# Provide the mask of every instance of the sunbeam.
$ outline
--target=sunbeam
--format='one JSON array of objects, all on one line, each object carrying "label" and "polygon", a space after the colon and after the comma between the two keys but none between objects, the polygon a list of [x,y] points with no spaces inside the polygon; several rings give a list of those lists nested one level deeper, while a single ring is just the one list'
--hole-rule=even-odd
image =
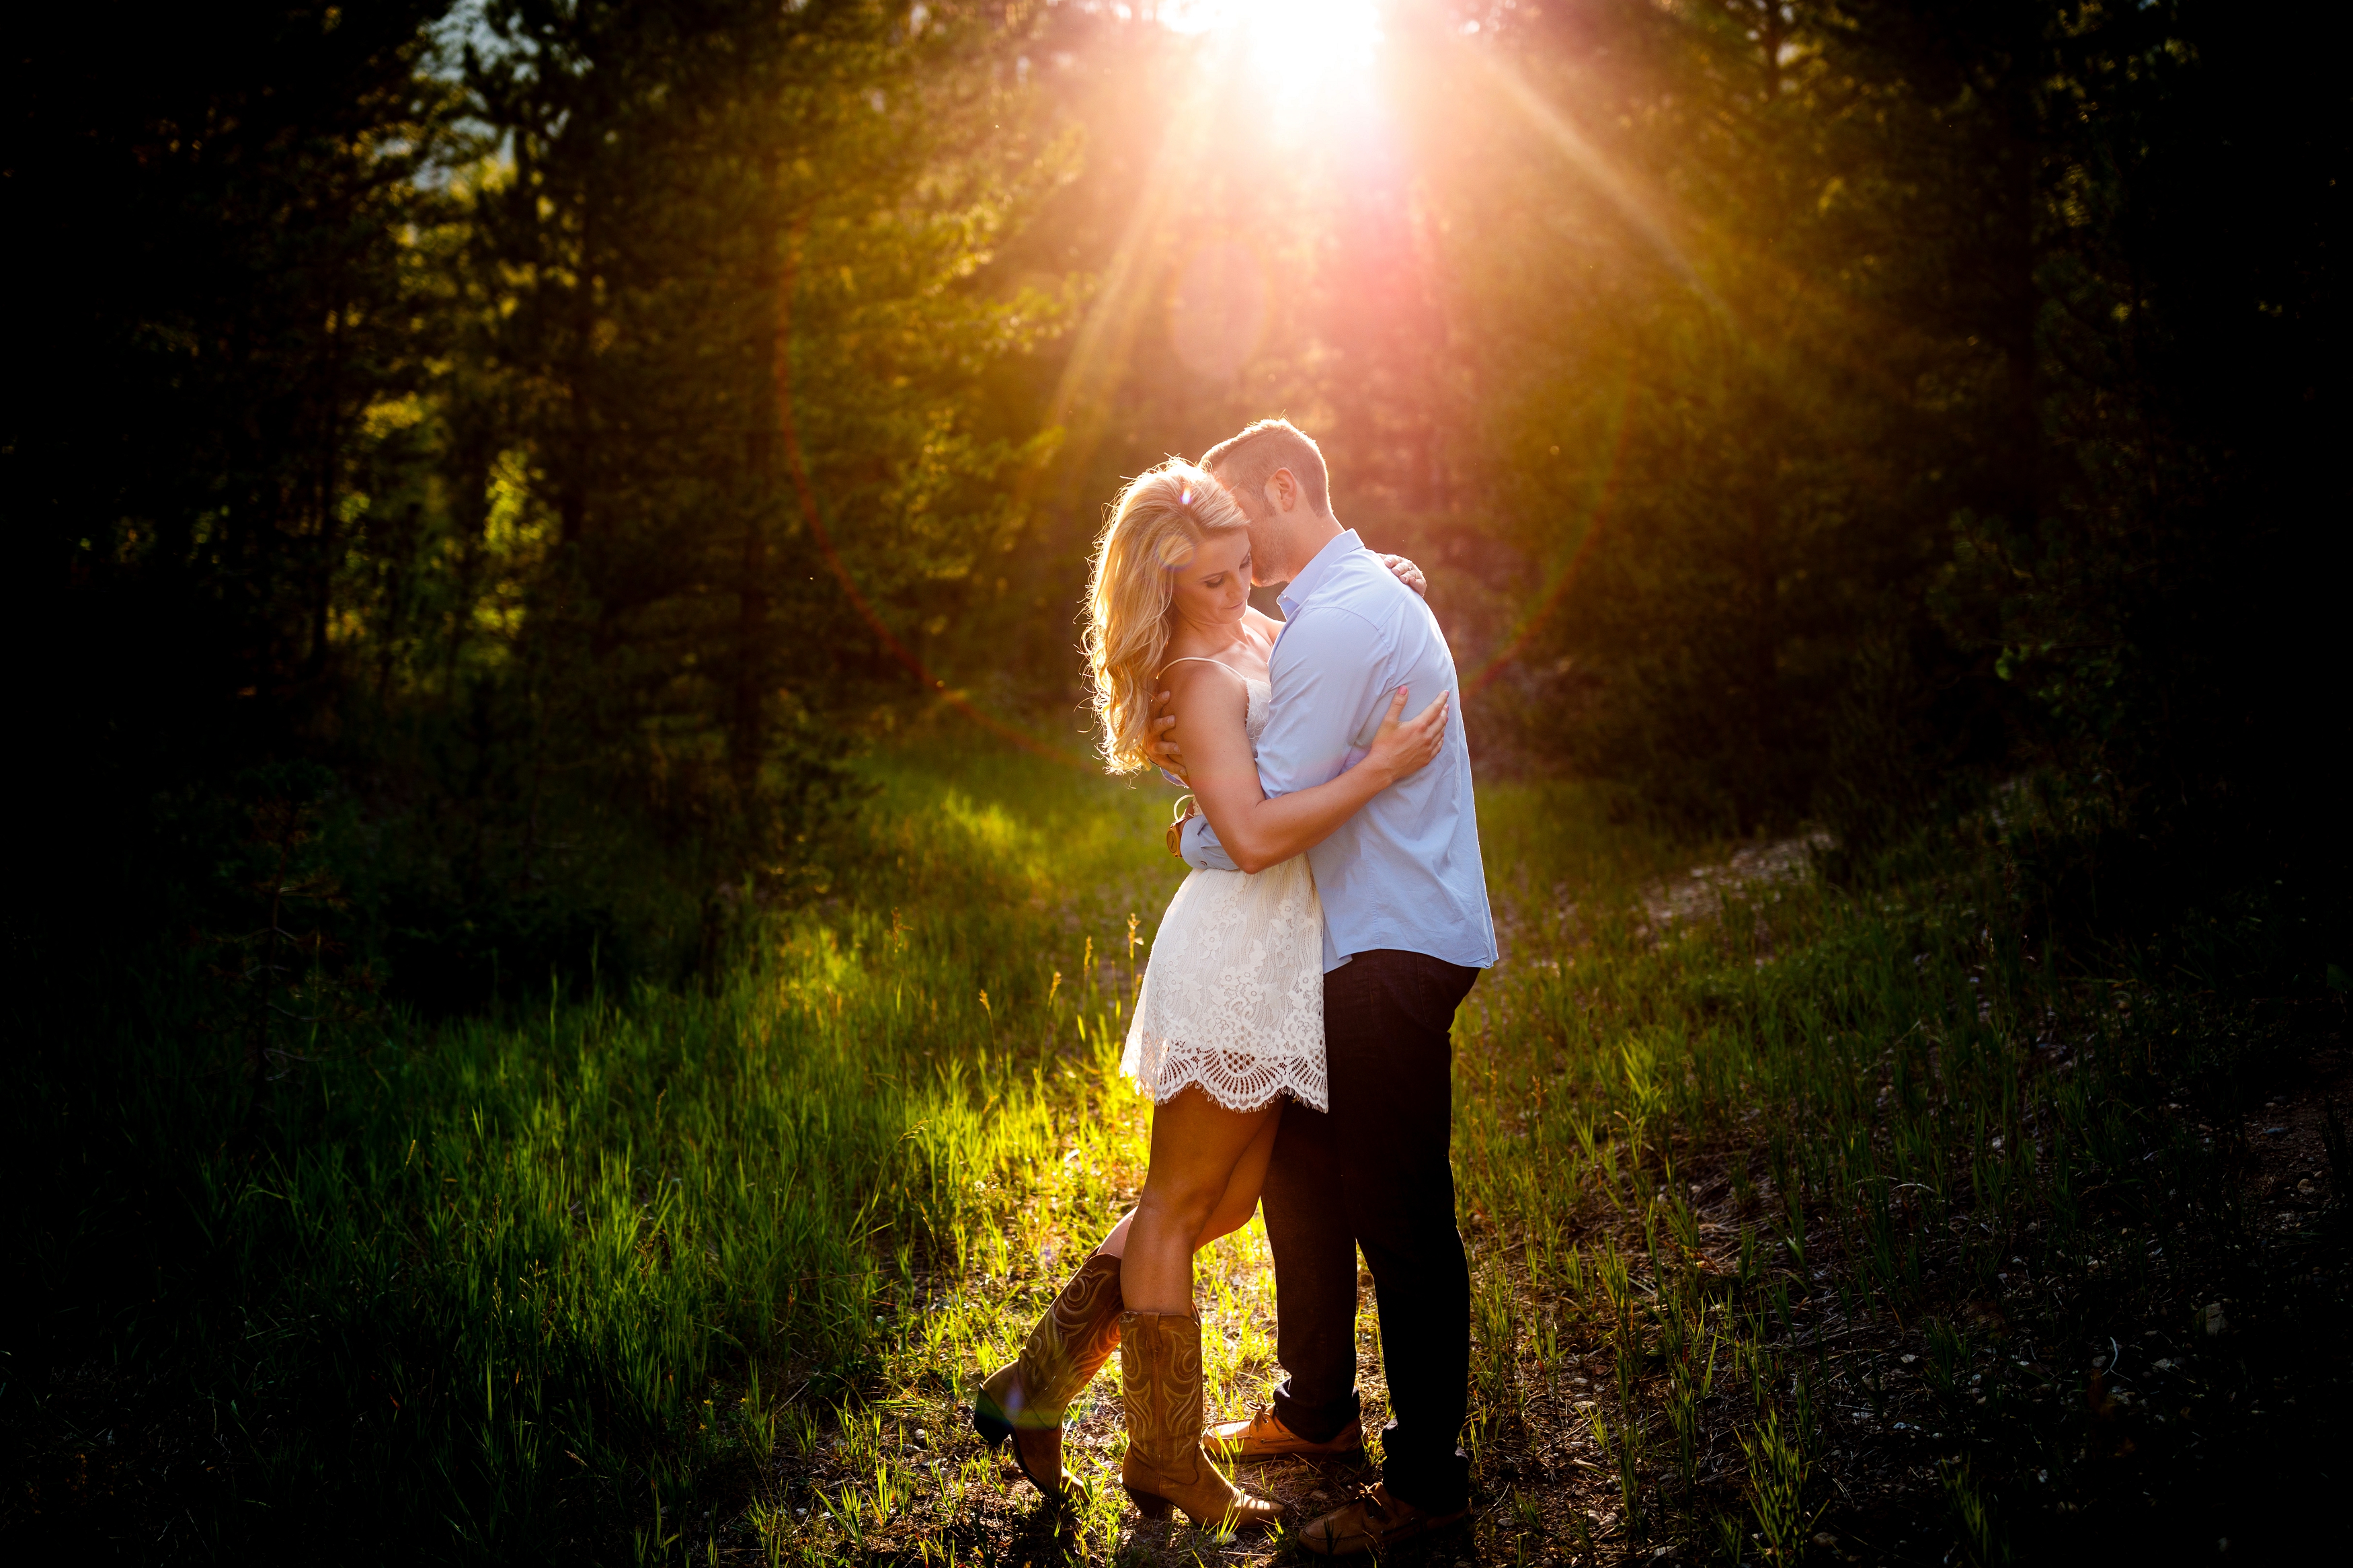
[{"label": "sunbeam", "polygon": [[1157,270],[1152,264],[1173,207],[1204,157],[1219,88],[1217,67],[1230,56],[1222,48],[1206,50],[1205,68],[1193,72],[1173,110],[1148,175],[1141,181],[1119,240],[1060,378],[1050,409],[1050,423],[1064,431],[1065,472],[1078,466],[1068,459],[1091,449],[1113,405],[1109,395],[1130,362],[1137,334],[1149,316],[1148,285]]},{"label": "sunbeam", "polygon": [[1674,275],[1714,310],[1722,312],[1723,303],[1694,267],[1662,218],[1659,203],[1645,194],[1564,114],[1538,94],[1516,70],[1489,49],[1463,47],[1506,101],[1558,152],[1565,156],[1640,235],[1651,245]]}]

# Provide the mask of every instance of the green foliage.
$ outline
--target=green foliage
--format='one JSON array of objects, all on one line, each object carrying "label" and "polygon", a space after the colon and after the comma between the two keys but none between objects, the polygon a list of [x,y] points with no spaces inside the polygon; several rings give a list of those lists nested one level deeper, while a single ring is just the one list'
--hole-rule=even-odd
[{"label": "green foliage", "polygon": [[[36,92],[19,197],[59,243],[38,262],[53,303],[25,347],[56,395],[11,405],[11,489],[64,585],[39,632],[85,653],[42,692],[63,763],[61,854],[101,838],[121,847],[131,907],[75,912],[124,925],[206,921],[207,846],[180,829],[240,813],[239,773],[280,758],[323,763],[341,783],[337,870],[353,892],[342,936],[387,960],[397,994],[443,1010],[487,1000],[500,973],[712,973],[744,902],[806,897],[854,789],[841,764],[880,685],[904,690],[853,603],[903,628],[947,619],[1024,526],[1009,482],[1043,447],[986,394],[992,366],[1031,353],[1060,328],[1060,291],[986,268],[1069,164],[1073,144],[1030,134],[1038,94],[1003,78],[1009,19],[934,6],[921,29],[874,6],[491,5],[444,26],[431,6],[241,11],[97,43],[85,18],[46,17],[26,47]],[[103,54],[98,78],[52,68]]]},{"label": "green foliage", "polygon": [[[1169,873],[1134,865],[1152,805],[1102,781],[1013,765],[1022,802],[1008,806],[1004,761],[901,767],[876,783],[888,807],[841,863],[867,895],[850,912],[775,920],[711,994],[542,990],[496,1021],[427,1026],[398,1013],[324,1020],[301,1056],[278,1053],[270,1086],[229,1071],[244,1044],[196,1035],[186,981],[74,1027],[87,1052],[53,1045],[41,1094],[14,1126],[59,1156],[42,1184],[55,1203],[79,1186],[86,1199],[37,1245],[46,1314],[97,1310],[79,1352],[57,1339],[18,1362],[41,1400],[94,1394],[75,1358],[103,1344],[142,1345],[139,1461],[169,1447],[193,1401],[235,1424],[228,1464],[177,1492],[217,1552],[301,1538],[411,1542],[438,1555],[543,1557],[565,1539],[667,1541],[750,1452],[811,1447],[810,1411],[856,1411],[883,1360],[914,1338],[932,1358],[926,1387],[952,1394],[1005,1324],[938,1315],[964,1284],[1028,1273],[1063,1224],[1107,1228],[1133,1182],[1137,1103],[1115,1073],[1135,962],[1114,945],[1129,910],[1165,904]],[[895,1470],[837,1512],[894,1514]],[[1029,1201],[1040,1178],[1060,1184],[1060,1217]],[[76,1125],[99,1140],[74,1149],[49,1141]],[[54,1026],[81,1004],[44,995]],[[206,1130],[251,1121],[251,1133],[224,1142]],[[119,1231],[141,1209],[159,1224]]]},{"label": "green foliage", "polygon": [[1773,1562],[1788,1562],[1800,1556],[1819,1510],[1806,1507],[1810,1465],[1794,1434],[1785,1427],[1778,1407],[1767,1405],[1758,1426],[1740,1438],[1747,1467],[1749,1504],[1763,1553]]},{"label": "green foliage", "polygon": [[[1552,1528],[1582,1556],[1715,1522],[1725,1554],[1802,1555],[1862,1417],[1905,1408],[1899,1345],[1925,1353],[1947,1527],[1974,1561],[1997,1562],[2051,1493],[2124,1495],[2114,1341],[2080,1382],[2052,1346],[2141,1321],[2338,1343],[2295,1222],[2263,1219],[2250,1152],[2182,1108],[2250,1110],[2348,989],[2331,771],[2309,763],[2336,693],[2325,520],[2347,510],[2335,450],[2338,108],[2328,58],[2226,7],[1713,3],[1393,8],[1372,91],[1311,121],[1219,32],[1181,35],[1118,7],[491,2],[207,7],[153,18],[51,6],[21,29],[7,182],[25,281],[1,458],[27,576],[27,895],[11,920],[29,1074],[11,1122],[35,1321],[0,1393],[28,1479],[9,1509],[117,1510],[188,1556],[355,1533],[441,1555],[757,1556],[1009,1552],[982,1455],[944,1440],[968,1373],[1020,1335],[1054,1256],[1113,1216],[1143,1148],[1108,1079],[1142,912],[1166,899],[1147,801],[1025,757],[861,763],[957,686],[1013,728],[1070,730],[1069,615],[1090,534],[1120,475],[1287,409],[1324,440],[1343,518],[1429,564],[1483,758],[1613,782],[1490,784],[1482,816],[1513,953],[1459,1038],[1460,1178],[1478,1279],[1475,1453],[1523,1555]],[[1233,1330],[1210,1373],[1229,1405],[1268,1370],[1264,1258],[1244,1238],[1204,1279]],[[1812,876],[1678,881],[1696,832],[1747,832],[1813,815]],[[2171,1409],[2253,1409],[2266,1362],[2233,1351]],[[1567,1524],[1530,1435],[1592,1454]],[[1076,1510],[1081,1554],[1117,1532],[1115,1490]],[[2346,1140],[2328,1103],[2318,1143],[2341,1199]]]},{"label": "green foliage", "polygon": [[[1541,863],[1498,900],[1511,913],[1514,961],[1478,988],[1479,1022],[1458,1037],[1457,1182],[1484,1323],[1499,1321],[1493,1271],[1525,1261],[1525,1323],[1556,1313],[1569,1378],[1523,1355],[1511,1388],[1479,1361],[1482,1408],[1511,1414],[1483,1434],[1486,1474],[1567,1451],[1579,1469],[1562,1506],[1590,1510],[1631,1542],[1712,1529],[1727,1558],[1799,1561],[1820,1541],[1883,1538],[1901,1485],[1887,1468],[1933,1454],[1941,1483],[1903,1505],[1975,1562],[2006,1561],[2014,1542],[2059,1542],[2089,1500],[2160,1494],[2223,1417],[2216,1383],[2184,1383],[2174,1305],[2251,1268],[2280,1321],[2321,1332],[2341,1254],[2315,1239],[2253,1245],[2225,1218],[2224,1129],[2304,1069],[2288,1038],[2334,1014],[2290,893],[2274,896],[2260,928],[2195,914],[2146,943],[2066,948],[2042,872],[2072,865],[2068,826],[2039,815],[2023,790],[1959,832],[1928,829],[1849,892],[1813,878],[1757,878],[1696,907],[1627,839],[1616,866],[1589,847],[1614,839],[1587,796],[1493,784],[1482,794],[1482,824],[1497,845],[1588,846],[1577,878],[1552,882]],[[2240,1426],[2242,1500],[2212,1510],[2246,1530],[2283,1496],[2262,1479],[2301,1442],[2264,1419]],[[2130,1409],[2102,1392],[2110,1336],[2143,1338]],[[2040,1369],[2084,1342],[2097,1349],[2087,1389]],[[1545,1262],[1574,1245],[1593,1266],[1580,1275]],[[2300,1001],[2258,1002],[2294,971]],[[2309,1121],[2325,1146],[2327,1108],[2307,1100]],[[2261,1375],[2295,1382],[2286,1350]],[[2165,1521],[2205,1506],[2162,1501]]]},{"label": "green foliage", "polygon": [[1625,809],[1707,831],[1825,819],[1860,871],[1926,815],[1954,816],[2026,763],[2105,826],[2064,878],[2128,911],[2191,881],[2202,901],[2295,859],[2277,835],[2320,807],[2306,752],[2327,701],[2316,519],[2345,510],[2328,451],[2332,91],[2313,53],[2282,61],[2261,26],[2211,6],[1708,5],[1399,9],[1364,90],[1300,115],[1225,30],[1183,34],[1101,7],[496,2],[477,7],[239,8],[115,35],[83,13],[46,14],[26,36],[25,143],[12,165],[36,295],[5,443],[13,512],[55,576],[30,631],[58,668],[35,688],[55,767],[56,880],[99,843],[131,897],[67,921],[212,928],[198,820],[241,820],[240,773],[300,757],[336,773],[347,942],[384,962],[395,993],[445,1011],[480,1004],[513,971],[712,976],[746,908],[815,897],[852,794],[844,759],[958,689],[1002,723],[1064,731],[1076,690],[1069,617],[1102,503],[1123,474],[1286,408],[1324,439],[1345,520],[1422,558],[1472,690],[1465,716],[1485,756],[1620,781]]},{"label": "green foliage", "polygon": [[[1157,797],[1028,755],[923,751],[865,765],[869,807],[825,863],[839,900],[758,920],[717,987],[508,992],[501,1017],[429,1023],[393,1006],[332,1013],[249,1084],[241,1012],[209,1028],[201,954],[142,964],[140,989],[89,992],[53,973],[17,994],[35,1067],[10,1113],[33,1321],[0,1403],[46,1527],[88,1531],[97,1500],[151,1536],[185,1511],[226,1550],[353,1536],[440,1556],[628,1555],[633,1542],[824,1563],[858,1551],[1015,1559],[1044,1551],[1049,1524],[1023,1513],[965,1422],[972,1384],[1018,1345],[1069,1263],[1134,1201],[1148,1121],[1114,1067],[1138,960],[1128,916],[1162,908],[1177,872],[1156,849]],[[2027,926],[2037,903],[2000,837],[1950,837],[1915,850],[1922,871],[1855,894],[1797,874],[1726,887],[1721,908],[1669,903],[1685,852],[1610,821],[1599,791],[1551,784],[1488,785],[1481,799],[1513,959],[1477,987],[1456,1034],[1456,1187],[1475,1281],[1472,1447],[1497,1551],[1666,1545],[1708,1528],[1794,1562],[1820,1531],[1875,1532],[1841,1498],[1867,1495],[1989,1562],[2101,1503],[2100,1529],[2141,1517],[2143,1488],[2212,1499],[2234,1534],[2314,1444],[2252,1398],[2291,1364],[2322,1420],[2335,1373],[2308,1364],[2342,1317],[2322,1236],[2250,1236],[2245,1153],[2211,1133],[2278,1092],[2334,993],[2270,1004],[2269,926],[2079,963]],[[1270,1260],[1254,1229],[1207,1256],[1198,1270],[1213,1406],[1238,1412],[1273,1378]],[[1118,1489],[1102,1484],[1071,1513],[1058,1553],[1170,1562],[1228,1549],[1205,1536],[1131,1531]],[[1100,1482],[1118,1459],[1118,1404],[1106,1379],[1073,1415],[1072,1465]],[[1303,1508],[1330,1476],[1276,1467],[1251,1477]],[[2237,1479],[2222,1488],[2156,1486],[2190,1461]],[[2076,1379],[2071,1346],[2107,1363]]]},{"label": "green foliage", "polygon": [[1941,1475],[1968,1561],[1986,1568],[2010,1561],[2009,1543],[2000,1530],[1989,1502],[1974,1484],[1966,1461],[1947,1467]]},{"label": "green foliage", "polygon": [[1636,784],[1644,809],[1741,830],[1814,812],[1873,849],[1982,770],[2040,755],[2106,783],[2135,827],[2189,851],[2196,833],[2244,831],[2259,796],[2307,821],[2312,714],[2325,705],[2320,516],[2343,510],[2343,479],[2326,461],[2333,287],[2325,237],[2342,204],[2324,66],[2282,59],[2255,22],[2214,6],[1762,5],[1733,0],[1675,11],[1615,4],[1488,17],[1476,54],[1491,91],[1430,99],[1422,114],[1449,298],[1482,385],[1477,451],[1491,537],[1544,591],[1511,595],[1520,655],[1497,689],[1504,711],[1552,754]]}]

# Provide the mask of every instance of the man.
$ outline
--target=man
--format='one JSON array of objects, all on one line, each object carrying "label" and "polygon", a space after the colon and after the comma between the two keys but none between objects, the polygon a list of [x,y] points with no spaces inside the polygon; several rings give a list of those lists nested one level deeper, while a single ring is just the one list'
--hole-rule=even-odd
[{"label": "man", "polygon": [[[1460,1520],[1468,1512],[1468,1461],[1458,1447],[1468,1375],[1470,1278],[1455,1221],[1451,1162],[1451,1019],[1481,970],[1496,961],[1462,725],[1454,723],[1438,760],[1380,795],[1310,854],[1326,921],[1324,1003],[1330,1112],[1286,1105],[1261,1198],[1277,1272],[1279,1358],[1288,1376],[1252,1419],[1211,1427],[1210,1446],[1231,1458],[1335,1455],[1362,1447],[1354,1344],[1357,1247],[1373,1273],[1393,1420],[1385,1431],[1382,1482],[1363,1499],[1310,1523],[1303,1536],[1310,1551],[1335,1555],[1380,1549]],[[1279,600],[1286,623],[1271,655],[1272,712],[1257,748],[1261,781],[1270,797],[1322,784],[1361,757],[1395,689],[1409,688],[1409,713],[1460,692],[1451,653],[1427,605],[1335,518],[1321,450],[1286,420],[1258,422],[1206,454],[1201,463],[1232,493],[1249,520],[1254,583],[1289,584]],[[1185,827],[1181,853],[1196,868],[1234,869],[1203,816]]]}]

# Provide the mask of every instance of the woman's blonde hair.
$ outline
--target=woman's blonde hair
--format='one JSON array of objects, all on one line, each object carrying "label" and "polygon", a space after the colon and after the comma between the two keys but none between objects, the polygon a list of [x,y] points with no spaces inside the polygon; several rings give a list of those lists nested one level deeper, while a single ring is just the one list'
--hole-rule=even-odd
[{"label": "woman's blonde hair", "polygon": [[1191,561],[1207,535],[1247,527],[1243,512],[1219,484],[1199,467],[1173,458],[1131,480],[1115,502],[1092,553],[1084,640],[1092,704],[1101,721],[1100,748],[1112,772],[1133,772],[1150,766],[1148,721],[1168,637],[1174,572]]}]

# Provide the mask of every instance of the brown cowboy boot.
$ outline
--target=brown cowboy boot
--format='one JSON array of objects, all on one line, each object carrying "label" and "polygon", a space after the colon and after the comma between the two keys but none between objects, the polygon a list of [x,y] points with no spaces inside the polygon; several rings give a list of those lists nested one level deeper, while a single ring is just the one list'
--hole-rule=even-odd
[{"label": "brown cowboy boot", "polygon": [[1202,1445],[1203,1393],[1198,1316],[1126,1312],[1120,1323],[1128,1447],[1122,1471],[1123,1485],[1147,1517],[1163,1518],[1172,1506],[1182,1509],[1194,1523],[1215,1530],[1272,1525],[1284,1516],[1281,1504],[1240,1490],[1218,1469]]},{"label": "brown cowboy boot", "polygon": [[1120,1344],[1122,1259],[1097,1252],[1072,1276],[1029,1335],[1019,1356],[985,1381],[974,1409],[974,1426],[993,1448],[1012,1438],[1014,1458],[1026,1478],[1050,1498],[1075,1487],[1077,1479],[1061,1465],[1062,1425],[1068,1406]]}]

